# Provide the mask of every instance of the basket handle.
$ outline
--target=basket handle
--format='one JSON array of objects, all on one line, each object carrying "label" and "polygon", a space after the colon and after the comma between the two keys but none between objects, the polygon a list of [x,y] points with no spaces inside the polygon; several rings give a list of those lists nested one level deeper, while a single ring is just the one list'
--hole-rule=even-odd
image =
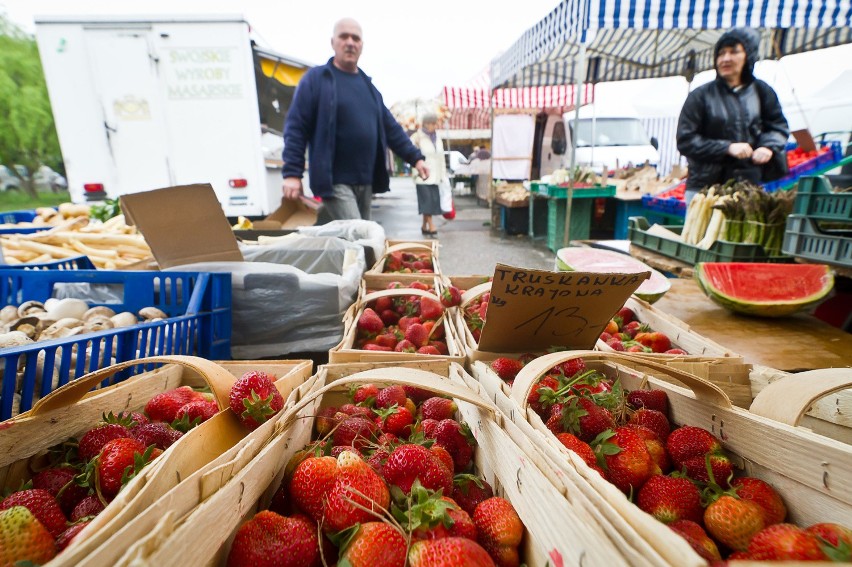
[{"label": "basket handle", "polygon": [[287,415],[282,418],[280,428],[290,425],[296,418],[298,412],[326,393],[343,385],[379,382],[390,384],[407,385],[426,389],[436,393],[449,395],[472,404],[482,409],[490,411],[496,415],[498,411],[496,406],[470,389],[439,378],[436,374],[422,370],[409,368],[398,368],[379,368],[362,371],[339,379],[318,389],[312,391],[287,410]]},{"label": "basket handle", "polygon": [[459,307],[465,307],[473,300],[492,288],[492,282],[484,282],[473,287],[465,291],[462,295],[462,301]]},{"label": "basket handle", "polygon": [[525,366],[516,377],[511,390],[511,396],[520,407],[526,409],[528,396],[534,385],[553,367],[564,362],[578,358],[582,358],[586,361],[594,361],[613,362],[631,368],[638,366],[647,367],[676,379],[690,388],[694,393],[697,399],[708,402],[718,407],[727,408],[732,408],[731,401],[724,391],[714,384],[690,373],[670,367],[655,361],[615,352],[585,351],[563,351],[542,356],[533,360]]},{"label": "basket handle", "polygon": [[824,396],[852,387],[852,368],[830,368],[808,371],[790,375],[770,383],[757,395],[749,409],[750,412],[791,426],[796,426],[812,404]]},{"label": "basket handle", "polygon": [[96,385],[101,381],[124,369],[142,364],[159,363],[178,364],[197,372],[207,383],[211,388],[220,409],[228,408],[229,404],[229,391],[235,380],[234,376],[216,363],[200,357],[181,355],[168,355],[142,358],[113,365],[87,374],[59,388],[37,401],[27,415],[31,416],[42,415],[61,408],[69,406],[79,401]]},{"label": "basket handle", "polygon": [[414,295],[422,297],[429,297],[440,301],[439,297],[436,293],[414,288],[395,288],[376,291],[365,294],[361,299],[360,303],[365,304],[370,301],[383,297],[392,296],[409,296]]}]

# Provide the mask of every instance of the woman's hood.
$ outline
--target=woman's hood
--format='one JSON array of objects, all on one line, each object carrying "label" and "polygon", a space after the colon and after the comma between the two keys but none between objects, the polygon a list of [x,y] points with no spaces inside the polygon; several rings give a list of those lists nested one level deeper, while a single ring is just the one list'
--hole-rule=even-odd
[{"label": "woman's hood", "polygon": [[754,79],[753,71],[755,63],[759,60],[759,52],[760,34],[756,30],[749,28],[736,28],[722,34],[716,44],[714,50],[714,66],[720,50],[724,47],[733,45],[737,43],[742,44],[746,53],[746,61],[743,70],[743,81],[747,83]]}]

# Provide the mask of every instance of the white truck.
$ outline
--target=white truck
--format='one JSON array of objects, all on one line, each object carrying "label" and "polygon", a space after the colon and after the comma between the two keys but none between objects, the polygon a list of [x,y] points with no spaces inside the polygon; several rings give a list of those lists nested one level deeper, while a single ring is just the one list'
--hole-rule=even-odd
[{"label": "white truck", "polygon": [[251,40],[249,25],[241,16],[211,15],[203,16],[53,16],[36,18],[36,35],[73,202],[97,201],[130,193],[177,185],[210,182],[227,216],[262,216],[275,210],[281,202],[281,128],[298,80],[310,65],[260,48]]}]

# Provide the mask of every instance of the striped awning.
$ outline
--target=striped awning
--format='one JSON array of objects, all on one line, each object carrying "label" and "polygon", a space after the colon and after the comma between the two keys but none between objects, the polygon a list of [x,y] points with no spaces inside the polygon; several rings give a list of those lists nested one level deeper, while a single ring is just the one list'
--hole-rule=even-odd
[{"label": "striped awning", "polygon": [[734,27],[751,27],[761,32],[761,58],[771,59],[852,42],[852,0],[791,1],[765,0],[698,0],[691,2],[656,0],[563,0],[552,12],[530,29],[503,54],[492,61],[492,87],[525,87],[568,84],[572,82],[581,44],[586,47],[586,82],[614,81],[682,75],[690,79],[696,73],[713,68],[713,47],[721,34]]}]

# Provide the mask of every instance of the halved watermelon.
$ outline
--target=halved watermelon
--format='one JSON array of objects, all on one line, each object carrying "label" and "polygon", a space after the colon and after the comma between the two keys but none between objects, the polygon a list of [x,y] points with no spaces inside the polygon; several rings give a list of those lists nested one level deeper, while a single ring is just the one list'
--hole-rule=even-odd
[{"label": "halved watermelon", "polygon": [[694,275],[705,294],[718,304],[734,312],[766,317],[781,317],[811,308],[824,299],[833,288],[834,280],[833,273],[828,265],[810,264],[736,263],[698,263],[695,267]]},{"label": "halved watermelon", "polygon": [[652,304],[659,299],[670,289],[671,285],[667,278],[659,272],[626,254],[592,247],[571,247],[559,249],[556,254],[556,271],[582,271],[612,273],[627,273],[650,272],[651,276],[640,285],[633,295]]}]

